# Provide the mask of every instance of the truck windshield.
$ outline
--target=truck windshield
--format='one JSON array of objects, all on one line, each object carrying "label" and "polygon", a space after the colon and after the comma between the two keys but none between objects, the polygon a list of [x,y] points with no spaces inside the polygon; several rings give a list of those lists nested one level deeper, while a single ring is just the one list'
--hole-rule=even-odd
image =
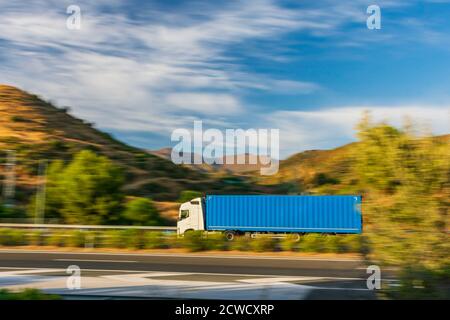
[{"label": "truck windshield", "polygon": [[179,220],[182,220],[188,217],[189,217],[189,210],[181,210]]}]

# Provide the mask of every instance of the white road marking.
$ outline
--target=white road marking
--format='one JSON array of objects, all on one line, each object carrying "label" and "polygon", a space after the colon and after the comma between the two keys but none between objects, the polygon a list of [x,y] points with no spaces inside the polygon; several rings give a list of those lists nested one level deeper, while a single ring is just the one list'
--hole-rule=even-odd
[{"label": "white road marking", "polygon": [[255,278],[251,279],[243,279],[237,280],[238,282],[252,284],[259,284],[285,282],[299,281],[314,280],[321,280],[321,278],[315,277],[314,278],[310,277],[288,277],[288,276],[284,278],[274,277]]},{"label": "white road marking", "polygon": [[[54,269],[48,268],[42,267],[44,268],[34,267],[33,268],[27,267],[0,267],[0,269],[4,269],[9,270],[7,269],[16,270],[32,270],[38,272],[48,272],[45,270],[54,270],[66,272],[66,269]],[[140,273],[143,271],[137,271],[114,269],[82,269],[82,271],[88,271],[109,272],[130,273]],[[16,271],[12,271],[10,272],[14,272]],[[152,271],[147,271],[150,272]]]},{"label": "white road marking", "polygon": [[34,269],[19,269],[21,270],[0,271],[0,276],[8,275],[11,274],[15,275],[37,274],[35,273],[43,274],[47,273],[64,271],[66,270],[54,269],[50,269],[40,270],[38,271]]}]

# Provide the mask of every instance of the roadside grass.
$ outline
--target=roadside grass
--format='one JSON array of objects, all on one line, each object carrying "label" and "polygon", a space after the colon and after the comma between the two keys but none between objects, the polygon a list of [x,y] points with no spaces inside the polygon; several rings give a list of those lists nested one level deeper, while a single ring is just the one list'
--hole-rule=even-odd
[{"label": "roadside grass", "polygon": [[278,241],[270,237],[264,236],[262,236],[251,240],[249,244],[250,244],[251,251],[260,252],[264,252],[277,251],[277,247]]},{"label": "roadside grass", "polygon": [[362,253],[364,241],[362,235],[332,235],[310,234],[302,236],[299,241],[292,235],[282,239],[276,239],[262,235],[254,239],[243,236],[236,236],[233,241],[227,241],[221,233],[213,233],[206,235],[201,232],[196,231],[188,233],[181,239],[172,233],[140,230],[133,229],[97,231],[75,230],[27,230],[8,228],[0,228],[0,246],[47,246],[77,248],[102,248],[135,250],[146,249],[185,249],[190,252],[209,251],[226,251],[231,250],[255,252],[278,252],[282,251],[290,252],[325,253]]},{"label": "roadside grass", "polygon": [[18,246],[27,245],[27,240],[25,236],[25,232],[22,230],[3,228],[1,229],[0,230],[0,245],[5,246]]}]

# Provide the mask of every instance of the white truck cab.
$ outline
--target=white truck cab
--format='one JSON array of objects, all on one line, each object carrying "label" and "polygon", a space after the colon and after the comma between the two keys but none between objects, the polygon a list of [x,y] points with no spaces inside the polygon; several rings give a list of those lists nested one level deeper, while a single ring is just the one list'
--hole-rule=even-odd
[{"label": "white truck cab", "polygon": [[186,231],[205,230],[204,221],[204,203],[202,198],[196,198],[188,202],[183,203],[180,207],[179,211],[179,215],[177,225],[177,234],[180,235],[184,234]]}]

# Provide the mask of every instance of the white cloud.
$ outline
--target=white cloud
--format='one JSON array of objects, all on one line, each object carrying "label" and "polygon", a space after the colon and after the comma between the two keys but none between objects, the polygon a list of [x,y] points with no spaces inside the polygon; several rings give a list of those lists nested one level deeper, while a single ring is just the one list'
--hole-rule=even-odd
[{"label": "white cloud", "polygon": [[208,114],[231,114],[240,111],[240,106],[238,101],[233,96],[225,94],[216,94],[194,93],[174,93],[167,96],[167,101],[168,105],[178,108]]},{"label": "white cloud", "polygon": [[337,147],[344,141],[355,141],[355,126],[362,118],[364,111],[370,111],[373,120],[378,122],[383,121],[401,128],[406,118],[411,120],[420,128],[425,132],[429,132],[435,134],[448,134],[450,131],[450,106],[446,107],[440,106],[350,106],[336,108],[308,111],[280,111],[270,114],[266,117],[266,121],[274,128],[280,128],[280,147],[283,151],[283,157],[303,150],[332,148]]},{"label": "white cloud", "polygon": [[317,88],[313,83],[273,79],[243,70],[238,62],[225,53],[229,45],[241,43],[248,40],[268,38],[309,26],[299,19],[295,11],[285,9],[269,1],[248,2],[240,1],[224,6],[210,5],[203,8],[195,8],[177,13],[156,11],[147,19],[137,23],[118,10],[103,13],[100,8],[105,5],[120,6],[120,1],[95,3],[81,1],[82,29],[74,32],[66,29],[65,5],[56,1],[47,2],[34,0],[26,5],[1,3],[0,18],[2,57],[4,61],[0,67],[2,80],[42,95],[64,105],[71,105],[77,115],[95,122],[104,127],[126,130],[134,130],[138,127],[150,131],[164,123],[180,123],[180,119],[176,119],[177,110],[203,112],[205,118],[218,114],[236,113],[245,109],[240,103],[239,95],[246,90],[284,91],[288,87],[300,93],[309,93]]},{"label": "white cloud", "polygon": [[319,89],[320,87],[319,85],[314,83],[308,82],[303,82],[287,80],[273,80],[268,82],[270,86],[273,91],[285,94],[304,94],[313,92]]}]

